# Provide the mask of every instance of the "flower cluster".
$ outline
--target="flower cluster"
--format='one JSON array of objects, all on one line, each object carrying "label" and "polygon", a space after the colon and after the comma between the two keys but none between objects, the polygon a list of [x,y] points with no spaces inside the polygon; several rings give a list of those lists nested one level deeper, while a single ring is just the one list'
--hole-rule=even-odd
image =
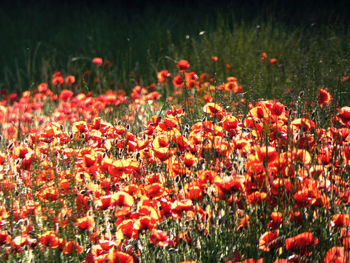
[{"label": "flower cluster", "polygon": [[[232,235],[254,237],[255,260],[251,257],[252,248],[243,243],[226,243],[223,258],[227,262],[263,262],[265,257],[276,262],[309,262],[322,257],[323,262],[345,262],[350,259],[350,218],[345,209],[350,203],[348,175],[350,164],[350,107],[341,107],[333,117],[331,127],[320,127],[317,122],[307,115],[299,117],[294,108],[289,108],[277,100],[265,100],[247,104],[247,111],[233,111],[213,101],[215,91],[236,96],[244,90],[235,77],[229,77],[221,85],[214,85],[207,74],[198,75],[187,71],[191,65],[185,60],[180,60],[177,65],[178,72],[172,74],[166,69],[157,74],[158,82],[147,87],[136,85],[129,97],[121,90],[106,92],[98,96],[77,92],[74,76],[63,77],[62,73],[54,73],[51,83],[40,83],[36,90],[24,92],[18,99],[13,93],[4,96],[0,107],[1,133],[0,170],[0,249],[3,261],[30,250],[39,252],[48,259],[55,253],[66,257],[77,255],[82,262],[138,262],[151,248],[199,250],[219,233],[228,232]],[[192,104],[178,105],[173,104],[164,111],[157,102],[163,89],[171,85],[175,95],[193,89],[203,96]],[[327,89],[320,89],[318,97],[320,109],[331,103],[331,96]],[[201,119],[187,119],[192,109],[200,110]],[[104,63],[100,57],[92,60],[98,67]],[[333,241],[324,244],[329,234]],[[316,232],[316,226],[323,229],[323,233]],[[51,90],[59,85],[58,94]],[[320,244],[326,251],[317,251]],[[140,127],[131,127],[135,123],[140,123]],[[125,114],[115,114],[124,109]]]}]

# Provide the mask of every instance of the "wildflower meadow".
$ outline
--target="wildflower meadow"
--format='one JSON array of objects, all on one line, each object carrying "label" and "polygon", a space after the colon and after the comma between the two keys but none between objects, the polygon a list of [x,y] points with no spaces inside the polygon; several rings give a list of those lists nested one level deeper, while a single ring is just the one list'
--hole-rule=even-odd
[{"label": "wildflower meadow", "polygon": [[94,263],[179,262],[185,263],[216,262],[267,262],[280,263],[305,262],[350,263],[350,85],[348,33],[330,29],[288,29],[276,24],[241,25],[235,29],[221,21],[226,31],[199,31],[195,34],[183,35],[183,44],[171,46],[163,36],[159,37],[170,49],[148,52],[151,58],[148,69],[130,69],[130,65],[113,59],[104,54],[79,57],[72,54],[66,68],[45,56],[38,65],[39,54],[28,57],[27,74],[18,65],[17,76],[6,70],[0,93],[0,262],[71,262]]},{"label": "wildflower meadow", "polygon": [[[16,94],[3,92],[0,109],[1,127],[1,145],[0,160],[1,168],[0,245],[2,261],[19,262],[252,262],[346,262],[350,259],[349,232],[350,218],[349,214],[350,106],[344,106],[332,112],[332,94],[326,89],[319,89],[316,105],[304,105],[301,93],[297,102],[286,105],[276,99],[249,102],[244,97],[244,88],[234,76],[228,76],[226,82],[218,85],[210,74],[192,72],[188,61],[182,58],[176,65],[177,70],[172,73],[165,69],[157,73],[157,81],[148,86],[136,85],[129,96],[122,90],[110,90],[98,95],[78,91],[92,73],[85,72],[82,76],[64,75],[60,72],[54,73],[50,81],[38,84],[35,89],[23,92],[19,98]],[[97,72],[112,63],[97,57],[90,60]],[[267,60],[268,55],[263,52],[260,63],[274,64],[274,60]]]}]

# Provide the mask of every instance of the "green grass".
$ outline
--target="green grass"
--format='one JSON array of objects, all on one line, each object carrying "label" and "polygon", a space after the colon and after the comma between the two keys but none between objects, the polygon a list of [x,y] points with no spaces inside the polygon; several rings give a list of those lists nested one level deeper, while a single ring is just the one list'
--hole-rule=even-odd
[{"label": "green grass", "polygon": [[[218,83],[223,83],[228,75],[237,76],[249,99],[270,98],[277,97],[286,101],[295,100],[301,90],[306,91],[306,101],[315,101],[316,93],[320,87],[327,87],[341,105],[349,102],[349,84],[339,82],[342,77],[350,74],[350,53],[349,32],[345,26],[339,25],[318,24],[313,26],[305,20],[299,24],[285,23],[279,18],[259,16],[246,20],[237,12],[220,12],[214,9],[212,13],[206,12],[202,14],[198,11],[178,7],[174,11],[148,8],[142,12],[129,12],[118,9],[111,11],[100,8],[95,10],[77,6],[62,5],[61,12],[53,12],[48,5],[40,8],[35,4],[30,11],[21,11],[1,15],[0,31],[3,39],[1,50],[6,50],[0,54],[0,64],[3,70],[0,76],[0,87],[20,92],[35,87],[40,82],[49,80],[52,73],[58,71],[68,74],[79,75],[90,66],[92,57],[99,56],[112,61],[114,65],[109,73],[118,86],[130,91],[136,83],[147,85],[156,81],[156,72],[165,69],[175,70],[175,61],[185,58],[193,65],[190,69],[198,73],[207,72],[216,77]],[[272,67],[265,63],[258,63],[262,52],[266,52],[270,58],[277,58],[278,64]],[[232,72],[224,72],[226,62],[232,65]],[[219,57],[219,61],[215,63],[210,58],[215,55]],[[287,90],[293,90],[294,93],[285,94]]]}]

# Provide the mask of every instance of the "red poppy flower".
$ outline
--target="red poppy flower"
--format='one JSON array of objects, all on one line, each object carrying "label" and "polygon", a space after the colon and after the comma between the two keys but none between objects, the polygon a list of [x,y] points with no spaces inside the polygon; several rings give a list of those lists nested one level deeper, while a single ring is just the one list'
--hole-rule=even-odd
[{"label": "red poppy flower", "polygon": [[225,112],[225,110],[219,105],[215,103],[211,102],[207,103],[203,108],[203,111],[206,113],[213,115],[219,114]]},{"label": "red poppy flower", "polygon": [[285,246],[287,250],[303,254],[311,247],[318,244],[318,238],[315,238],[312,233],[308,232],[305,232],[290,238],[285,239]]},{"label": "red poppy flower", "polygon": [[154,197],[159,197],[165,194],[166,193],[166,189],[159,183],[153,183],[155,184],[148,185],[144,187],[145,193],[149,197],[156,198]]},{"label": "red poppy flower", "polygon": [[318,101],[321,107],[323,107],[324,104],[330,104],[331,100],[331,96],[327,89],[320,89],[319,92],[318,97]]},{"label": "red poppy flower", "polygon": [[282,222],[283,214],[280,212],[272,212],[271,215],[271,219],[272,219],[268,224],[268,226],[274,229],[278,228],[279,226]]},{"label": "red poppy flower", "polygon": [[270,63],[271,65],[275,65],[277,63],[277,59],[276,58],[272,58],[271,60],[270,58]]},{"label": "red poppy flower", "polygon": [[112,204],[114,205],[121,206],[132,207],[134,203],[134,200],[132,196],[125,192],[121,191],[120,191],[116,193],[115,193],[111,196],[112,198]]},{"label": "red poppy flower", "polygon": [[172,73],[171,75],[168,70],[163,70],[157,73],[158,82],[162,83],[166,81],[168,79],[166,78],[170,78],[172,77]]},{"label": "red poppy flower", "polygon": [[136,229],[137,225],[135,225],[135,220],[131,219],[125,219],[127,220],[123,220],[117,227],[118,232],[119,230],[129,239],[134,239],[138,238],[138,229]]},{"label": "red poppy flower", "polygon": [[291,122],[291,125],[293,129],[293,132],[296,129],[303,130],[303,132],[309,132],[313,129],[315,128],[315,124],[312,120],[304,118],[298,118],[300,119],[296,119]]},{"label": "red poppy flower", "polygon": [[332,248],[328,250],[326,254],[324,259],[324,263],[341,263],[350,262],[350,253],[345,251],[344,247],[332,247]]},{"label": "red poppy flower", "polygon": [[105,210],[109,208],[112,204],[112,200],[111,195],[108,195],[100,197],[100,199],[96,201],[96,208],[99,210]]},{"label": "red poppy flower", "polygon": [[273,250],[281,246],[282,246],[282,244],[281,240],[278,239],[279,234],[279,230],[274,230],[276,231],[268,231],[261,235],[259,239],[259,246],[258,244],[259,249],[269,252],[271,250]]},{"label": "red poppy flower", "polygon": [[298,207],[308,207],[314,204],[315,204],[317,196],[319,196],[319,194],[316,189],[310,189],[306,188],[308,189],[303,189],[294,194],[294,198]]},{"label": "red poppy flower", "polygon": [[263,62],[267,60],[268,56],[266,52],[262,52],[261,57],[261,61]]},{"label": "red poppy flower", "polygon": [[[161,218],[161,214],[159,209],[152,206],[153,205],[146,202],[150,200],[147,200],[146,198],[145,202],[139,202],[138,205],[138,212],[145,215],[149,216],[155,220],[157,221]],[[162,204],[162,213],[168,213],[168,211],[170,216],[170,208],[167,208],[166,205]],[[136,224],[135,227],[137,226]]]},{"label": "red poppy flower", "polygon": [[11,235],[9,235],[7,231],[4,231],[0,230],[0,245],[5,244],[9,244],[11,241]]},{"label": "red poppy flower", "polygon": [[350,79],[350,76],[345,76],[340,80],[343,82],[345,82]]},{"label": "red poppy flower", "polygon": [[48,84],[46,83],[42,83],[37,86],[38,92],[42,93],[46,93],[48,89]]},{"label": "red poppy flower", "polygon": [[155,154],[159,159],[163,161],[169,158],[170,157],[169,140],[167,136],[163,135],[158,135],[153,141],[153,149],[155,153]]},{"label": "red poppy flower", "polygon": [[60,95],[59,98],[61,100],[65,102],[71,99],[72,99],[72,98],[74,94],[71,90],[63,89],[65,90],[62,90]]},{"label": "red poppy flower", "polygon": [[203,187],[199,187],[201,186],[194,184],[196,183],[189,183],[184,186],[185,193],[186,198],[193,200],[199,200],[197,201],[203,200],[204,196],[204,194]]},{"label": "red poppy flower", "polygon": [[178,60],[177,68],[182,71],[186,70],[190,66],[188,61],[186,60],[180,60],[179,62]]},{"label": "red poppy flower", "polygon": [[68,254],[77,253],[79,254],[83,252],[84,248],[75,241],[67,241],[64,243],[63,252],[64,254]]},{"label": "red poppy flower", "polygon": [[60,85],[64,83],[64,78],[61,76],[55,76],[54,78],[53,76],[52,83],[52,84],[56,86],[56,85]]},{"label": "red poppy flower", "polygon": [[181,216],[182,214],[182,212],[187,211],[193,210],[194,208],[192,200],[176,200],[173,204],[172,202],[171,209],[172,213],[174,213],[176,215]]},{"label": "red poppy flower", "polygon": [[83,230],[85,229],[89,231],[90,232],[94,229],[95,225],[95,223],[94,218],[90,216],[88,216],[81,218],[77,219],[77,222],[74,224],[77,226],[81,229]]},{"label": "red poppy flower", "polygon": [[37,243],[37,240],[32,238],[31,237],[30,235],[26,234],[18,236],[17,236],[12,240],[11,245],[12,247],[16,249],[17,252],[20,252],[22,246],[26,245],[31,246]]},{"label": "red poppy flower", "polygon": [[137,220],[134,224],[135,229],[139,230],[144,230],[148,229],[151,230],[155,228],[157,223],[157,221],[153,218],[149,216],[143,216],[138,219]]},{"label": "red poppy flower", "polygon": [[117,251],[113,248],[108,254],[108,263],[131,263],[135,262],[133,258],[130,254],[124,253],[126,252]]},{"label": "red poppy flower", "polygon": [[333,219],[334,220],[330,221],[329,226],[331,227],[335,226],[336,227],[343,227],[350,226],[350,215],[346,214],[335,214],[334,216],[333,214]]},{"label": "red poppy flower", "polygon": [[271,114],[268,108],[264,106],[257,106],[253,108],[249,111],[250,116],[257,119],[269,119]]},{"label": "red poppy flower", "polygon": [[61,240],[56,236],[56,232],[54,231],[47,231],[39,237],[39,241],[42,245],[47,246],[51,248],[56,248],[60,246],[61,244]]},{"label": "red poppy flower", "polygon": [[184,86],[184,82],[181,76],[179,75],[177,75],[173,80],[173,85],[178,88]]},{"label": "red poppy flower", "polygon": [[181,158],[187,168],[188,166],[189,168],[193,166],[197,163],[198,159],[196,156],[190,153],[186,152],[184,156]]},{"label": "red poppy flower", "polygon": [[342,107],[339,112],[339,114],[341,118],[349,121],[350,119],[350,106],[344,106],[346,107]]},{"label": "red poppy flower", "polygon": [[214,179],[214,184],[218,186],[222,191],[227,192],[244,192],[245,190],[244,181],[245,183],[245,177],[241,176],[225,176],[224,178],[216,177]]},{"label": "red poppy flower", "polygon": [[92,62],[99,66],[101,66],[103,63],[103,59],[99,57],[94,57],[96,58],[93,58]]},{"label": "red poppy flower", "polygon": [[264,145],[262,146],[257,148],[257,149],[256,153],[258,158],[261,162],[265,160],[270,163],[271,162],[272,162],[278,158],[278,152],[277,152],[275,147],[271,146],[264,146]]},{"label": "red poppy flower", "polygon": [[264,201],[267,197],[267,193],[263,192],[256,191],[252,193],[253,194],[248,195],[247,202],[247,204],[251,204],[260,203]]},{"label": "red poppy flower", "polygon": [[65,78],[65,82],[67,85],[75,83],[75,76],[71,75],[70,75]]},{"label": "red poppy flower", "polygon": [[231,130],[237,128],[238,124],[238,122],[237,118],[229,114],[228,114],[224,116],[222,120],[223,122],[223,128],[228,131],[233,131]]},{"label": "red poppy flower", "polygon": [[183,113],[183,109],[182,108],[178,108],[175,106],[171,106],[171,109],[167,111],[167,115],[173,115],[171,116],[175,117],[182,114]]},{"label": "red poppy flower", "polygon": [[246,259],[243,261],[237,263],[263,263],[264,261],[264,259],[263,258],[256,260],[252,258],[247,258],[249,259]]},{"label": "red poppy flower", "polygon": [[152,244],[157,244],[162,247],[172,246],[173,244],[173,242],[169,237],[167,232],[155,229],[153,229],[149,238],[149,242]]}]

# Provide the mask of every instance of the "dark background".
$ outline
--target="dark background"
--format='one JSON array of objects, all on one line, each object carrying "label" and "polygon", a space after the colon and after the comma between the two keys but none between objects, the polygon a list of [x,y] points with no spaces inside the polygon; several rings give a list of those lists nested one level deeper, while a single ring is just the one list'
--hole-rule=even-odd
[{"label": "dark background", "polygon": [[84,0],[80,1],[60,0],[53,1],[35,0],[21,1],[23,0],[15,0],[13,1],[5,1],[0,8],[2,12],[11,13],[15,16],[19,10],[28,12],[32,12],[39,16],[41,12],[51,12],[54,14],[59,13],[60,10],[65,11],[60,15],[66,15],[71,12],[78,12],[82,10],[92,12],[106,11],[126,15],[142,15],[146,12],[150,13],[167,12],[172,15],[177,15],[181,16],[195,14],[199,13],[206,14],[218,11],[233,13],[242,19],[249,20],[258,17],[264,17],[267,19],[272,16],[285,23],[299,25],[309,22],[323,24],[328,23],[349,25],[350,18],[349,9],[350,2],[347,0],[334,1],[298,0],[291,1],[281,0],[270,1],[264,0],[234,0],[228,1],[218,0],[214,1],[204,0],[200,1],[196,0],[189,1],[181,0],[174,1],[168,0],[159,1],[155,0],[143,1],[133,1],[121,0],[117,1],[109,0]]},{"label": "dark background", "polygon": [[[14,0],[2,2],[0,9],[0,88],[21,91],[35,86],[39,82],[49,80],[50,74],[59,70],[69,74],[74,74],[80,70],[84,70],[94,56],[108,58],[114,62],[121,81],[127,81],[129,72],[137,70],[141,76],[154,76],[154,70],[149,68],[150,62],[156,65],[158,59],[170,54],[175,58],[180,54],[183,50],[185,35],[197,36],[200,31],[215,32],[223,23],[226,30],[234,29],[236,25],[244,25],[255,30],[256,24],[269,24],[276,28],[284,28],[285,32],[302,31],[323,31],[324,27],[332,31],[349,32],[350,18],[349,0],[332,1],[298,0],[291,1],[281,0],[268,1],[264,0],[235,0],[229,1],[217,0],[211,1],[207,0],[177,1],[168,0],[158,1],[154,0],[142,1],[85,0],[81,1],[67,0]],[[77,62],[71,63],[72,57],[85,57]],[[166,66],[163,59],[158,68]],[[175,52],[171,52],[171,43],[175,46]],[[325,31],[325,37],[330,34]]]}]

